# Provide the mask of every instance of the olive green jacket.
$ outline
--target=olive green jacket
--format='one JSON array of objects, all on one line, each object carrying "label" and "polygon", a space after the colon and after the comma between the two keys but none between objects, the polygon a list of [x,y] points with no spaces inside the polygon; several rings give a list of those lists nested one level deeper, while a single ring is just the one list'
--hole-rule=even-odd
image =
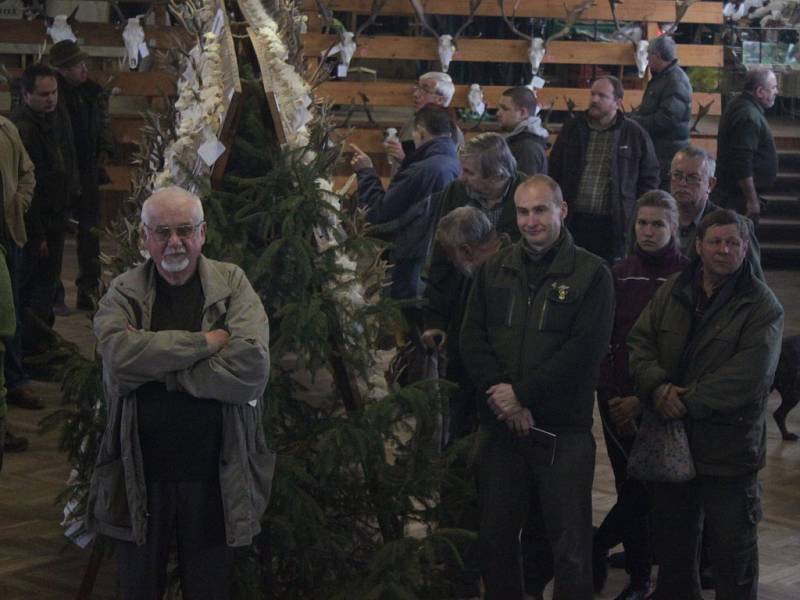
[{"label": "olive green jacket", "polygon": [[753,274],[748,261],[717,293],[692,335],[693,318],[696,296],[694,281],[701,261],[696,259],[662,286],[641,314],[628,337],[630,371],[634,380],[637,394],[644,402],[651,402],[656,387],[668,382],[689,388],[681,398],[689,411],[685,419],[693,458],[698,474],[717,476],[736,476],[751,473],[764,466],[766,446],[765,410],[780,352],[783,323],[783,308],[769,288]]},{"label": "olive green jacket", "polygon": [[[192,396],[217,399],[221,404],[223,424],[219,476],[228,546],[247,546],[258,532],[270,493],[275,456],[267,447],[262,423],[263,395],[269,376],[268,320],[260,299],[239,267],[201,257],[197,266],[205,298],[201,332],[171,331],[149,332],[155,292],[155,269],[152,260],[117,277],[101,300],[94,321],[94,329],[103,365],[103,382],[108,411],[107,427],[102,441],[90,487],[87,521],[89,530],[142,545],[146,540],[147,519],[146,484],[137,426],[136,389],[151,380],[165,383],[168,389],[182,389]],[[228,346],[214,354],[208,348],[204,332],[224,327],[231,336]]]},{"label": "olive green jacket", "polygon": [[[511,383],[518,401],[530,410],[537,426],[554,432],[581,433],[591,431],[595,387],[601,361],[607,353],[614,315],[614,294],[611,274],[602,259],[575,245],[565,228],[560,246],[540,286],[533,292],[529,291],[521,241],[500,251],[487,261],[475,277],[461,331],[460,352],[466,371],[480,393],[497,383]],[[495,420],[481,401],[482,420],[487,423]]]}]

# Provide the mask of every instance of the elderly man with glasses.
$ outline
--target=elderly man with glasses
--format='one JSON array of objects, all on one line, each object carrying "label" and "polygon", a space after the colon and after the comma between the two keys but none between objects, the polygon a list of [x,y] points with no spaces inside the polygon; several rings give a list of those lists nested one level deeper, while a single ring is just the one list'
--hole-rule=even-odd
[{"label": "elderly man with glasses", "polygon": [[151,259],[116,278],[99,304],[93,325],[103,363],[104,390],[108,408],[108,421],[91,484],[88,505],[88,528],[118,540],[119,575],[123,599],[160,599],[165,591],[170,542],[176,536],[182,589],[186,597],[215,599],[228,598],[232,547],[249,545],[258,532],[269,494],[274,457],[266,445],[262,422],[262,398],[269,374],[268,320],[261,302],[239,266],[207,259],[201,254],[206,231],[200,199],[183,189],[172,187],[156,191],[142,206],[142,237]]},{"label": "elderly man with glasses", "polygon": [[[691,259],[697,256],[695,244],[697,226],[705,216],[721,208],[708,199],[717,182],[714,176],[715,161],[704,149],[691,145],[678,151],[673,158],[670,171],[672,195],[677,202],[679,211],[678,241],[681,251]],[[760,249],[753,222],[746,217],[742,217],[749,232],[749,242],[747,250],[747,257],[756,276],[763,281],[764,277],[760,262]]]}]

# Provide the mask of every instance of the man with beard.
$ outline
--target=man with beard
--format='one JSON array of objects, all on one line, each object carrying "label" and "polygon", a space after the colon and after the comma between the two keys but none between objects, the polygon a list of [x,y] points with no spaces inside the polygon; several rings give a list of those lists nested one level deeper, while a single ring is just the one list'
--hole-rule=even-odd
[{"label": "man with beard", "polygon": [[[715,161],[704,149],[691,145],[678,151],[672,160],[670,173],[672,194],[678,205],[679,214],[678,243],[682,252],[690,258],[695,258],[697,254],[695,239],[698,225],[705,216],[721,208],[708,199],[717,182],[713,174],[715,167]],[[760,279],[764,280],[760,259],[759,244],[755,234],[755,227],[751,220],[743,217],[749,233],[749,241],[747,249],[747,256],[754,274]]]},{"label": "man with beard", "polygon": [[162,598],[167,584],[167,568],[171,541],[176,538],[181,586],[185,597],[212,600],[229,597],[232,547],[248,546],[260,530],[260,522],[269,496],[274,455],[268,450],[263,429],[263,395],[269,374],[268,320],[260,299],[238,266],[205,258],[202,253],[206,230],[202,205],[198,197],[175,186],[155,191],[142,206],[142,241],[151,259],[117,277],[99,303],[93,326],[103,364],[104,393],[108,406],[108,420],[90,485],[87,514],[87,528],[115,539],[121,594],[125,600]]},{"label": "man with beard", "polygon": [[554,145],[549,158],[549,173],[561,186],[565,200],[570,207],[567,225],[577,244],[611,262],[623,258],[629,235],[630,220],[636,200],[647,191],[660,188],[659,164],[650,138],[640,125],[622,113],[621,108],[624,91],[621,82],[612,75],[596,79],[591,88],[591,102],[588,110],[565,124]]},{"label": "man with beard", "polygon": [[718,158],[715,176],[718,184],[711,196],[716,204],[747,216],[757,223],[761,211],[759,195],[764,193],[773,184],[777,171],[777,155],[772,134],[764,114],[765,109],[773,107],[779,91],[775,73],[768,69],[755,69],[747,73],[743,92],[727,105],[720,121],[717,140]]}]

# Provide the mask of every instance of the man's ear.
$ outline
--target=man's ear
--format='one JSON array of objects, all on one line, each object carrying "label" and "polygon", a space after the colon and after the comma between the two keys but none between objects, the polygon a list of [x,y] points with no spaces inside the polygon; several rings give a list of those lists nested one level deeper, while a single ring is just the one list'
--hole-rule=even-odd
[{"label": "man's ear", "polygon": [[709,194],[713,191],[716,186],[717,182],[717,179],[713,175],[709,177],[709,188],[708,190]]}]

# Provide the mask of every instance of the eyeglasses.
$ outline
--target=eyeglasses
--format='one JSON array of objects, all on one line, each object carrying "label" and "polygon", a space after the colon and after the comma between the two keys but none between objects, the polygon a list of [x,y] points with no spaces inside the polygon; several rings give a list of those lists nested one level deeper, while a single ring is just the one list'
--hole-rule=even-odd
[{"label": "eyeglasses", "polygon": [[156,240],[162,243],[167,243],[172,237],[173,231],[177,237],[182,240],[193,238],[198,228],[206,222],[202,221],[196,224],[188,224],[171,227],[161,226],[153,228],[146,224],[142,225],[152,233]]},{"label": "eyeglasses", "polygon": [[702,177],[698,174],[694,173],[687,175],[680,171],[671,171],[671,180],[678,182],[684,182],[690,185],[698,185],[702,181]]}]

